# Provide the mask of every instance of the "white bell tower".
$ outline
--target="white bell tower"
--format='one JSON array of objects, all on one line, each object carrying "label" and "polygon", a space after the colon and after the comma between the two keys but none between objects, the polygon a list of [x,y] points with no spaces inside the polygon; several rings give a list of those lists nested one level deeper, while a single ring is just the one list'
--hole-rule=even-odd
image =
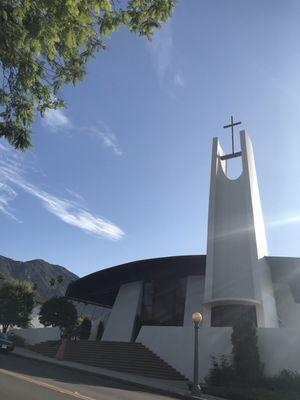
[{"label": "white bell tower", "polygon": [[[253,150],[250,138],[244,131],[240,131],[241,152],[234,152],[234,141],[232,154],[225,154],[220,145],[217,137],[213,140],[208,224],[207,251],[204,306],[204,326],[212,326],[213,314],[218,306],[223,306],[222,312],[226,312],[226,306],[236,305],[245,306],[251,306],[256,313],[257,327],[278,327],[278,321],[270,269],[264,257],[268,255],[264,224],[257,180]],[[237,179],[232,180],[227,177],[227,163],[234,157],[242,157],[242,173]],[[231,129],[235,125],[232,121]]]}]

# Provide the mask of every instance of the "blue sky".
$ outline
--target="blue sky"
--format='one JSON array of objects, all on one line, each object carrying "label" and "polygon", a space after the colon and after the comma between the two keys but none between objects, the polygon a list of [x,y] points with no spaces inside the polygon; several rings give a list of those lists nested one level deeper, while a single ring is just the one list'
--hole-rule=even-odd
[{"label": "blue sky", "polygon": [[300,1],[259,0],[253,1],[227,0],[181,0],[170,22],[156,34],[151,43],[124,30],[113,35],[107,49],[90,62],[86,79],[76,87],[65,87],[62,94],[69,106],[66,110],[48,114],[44,120],[38,119],[33,128],[33,149],[23,154],[10,150],[4,141],[0,142],[0,191],[1,255],[21,260],[40,258],[65,266],[81,276],[99,269],[136,259],[183,254],[202,254],[206,252],[206,237],[211,145],[213,136],[219,136],[225,149],[230,149],[229,135],[222,128],[232,114],[242,121],[253,142],[270,255],[300,256],[299,240],[300,230],[300,171],[299,164],[300,126]]}]

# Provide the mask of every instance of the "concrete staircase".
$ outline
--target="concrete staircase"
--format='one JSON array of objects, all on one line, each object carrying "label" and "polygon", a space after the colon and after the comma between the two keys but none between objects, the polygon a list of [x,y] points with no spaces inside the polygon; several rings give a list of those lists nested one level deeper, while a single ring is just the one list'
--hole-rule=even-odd
[{"label": "concrete staircase", "polygon": [[45,356],[54,358],[56,354],[60,344],[60,341],[47,341],[31,346],[29,346],[29,349]]},{"label": "concrete staircase", "polygon": [[[143,345],[139,343],[113,342],[80,340],[81,341],[70,341],[67,343],[64,360],[67,361],[77,362],[93,366],[142,376],[152,378],[176,381],[188,381],[185,377],[159,357]],[[49,341],[32,346],[32,350],[49,357],[54,357],[58,348],[58,342]]]}]

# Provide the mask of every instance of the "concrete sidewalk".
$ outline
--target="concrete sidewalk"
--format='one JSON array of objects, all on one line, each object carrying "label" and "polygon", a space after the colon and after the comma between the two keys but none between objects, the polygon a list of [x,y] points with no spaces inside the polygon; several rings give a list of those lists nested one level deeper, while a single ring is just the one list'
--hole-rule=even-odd
[{"label": "concrete sidewalk", "polygon": [[222,399],[207,395],[205,395],[198,397],[192,396],[188,388],[188,384],[183,381],[171,381],[155,379],[120,372],[97,367],[95,367],[79,363],[66,361],[60,361],[54,358],[47,357],[27,349],[18,347],[14,350],[13,354],[16,356],[22,357],[52,364],[73,369],[87,373],[104,377],[120,382],[130,384],[153,393],[157,393],[183,399],[214,400],[222,400]]}]

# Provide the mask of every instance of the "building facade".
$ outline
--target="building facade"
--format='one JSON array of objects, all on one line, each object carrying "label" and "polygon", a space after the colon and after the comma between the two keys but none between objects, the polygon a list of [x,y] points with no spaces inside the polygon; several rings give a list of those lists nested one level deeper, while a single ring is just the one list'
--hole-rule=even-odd
[{"label": "building facade", "polygon": [[[300,345],[300,258],[278,257],[269,256],[267,246],[252,145],[248,134],[240,131],[240,152],[225,154],[217,138],[213,139],[207,241],[207,255],[180,256],[138,261],[102,270],[80,279],[69,286],[66,295],[73,300],[98,304],[111,309],[102,339],[106,341],[140,341],[188,377],[192,376],[193,333],[191,315],[196,311],[200,311],[204,317],[200,333],[200,352],[199,357],[201,376],[205,376],[209,368],[211,357],[231,353],[230,339],[231,327],[243,316],[251,319],[258,329],[260,351],[268,374],[275,373],[285,368],[300,371],[300,360],[292,354],[295,347]],[[231,158],[241,157],[242,169],[240,176],[235,180],[228,179],[227,168]]]}]

